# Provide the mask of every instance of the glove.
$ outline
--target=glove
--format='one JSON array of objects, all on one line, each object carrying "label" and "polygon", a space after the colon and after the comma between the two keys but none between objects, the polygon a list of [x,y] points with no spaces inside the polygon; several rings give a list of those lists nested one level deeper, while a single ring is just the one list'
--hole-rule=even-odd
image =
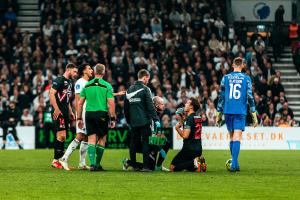
[{"label": "glove", "polygon": [[156,129],[161,128],[161,123],[159,121],[155,121],[155,123]]},{"label": "glove", "polygon": [[162,157],[162,158],[166,158],[166,154],[167,155],[165,151],[162,149],[159,151]]},{"label": "glove", "polygon": [[222,121],[222,113],[221,112],[217,112],[216,118],[216,122],[218,126],[220,126]]},{"label": "glove", "polygon": [[179,115],[183,113],[184,112],[184,108],[178,108],[175,113],[177,115]]},{"label": "glove", "polygon": [[256,112],[252,112],[251,114],[252,116],[253,125],[255,128],[258,124],[258,121]]}]

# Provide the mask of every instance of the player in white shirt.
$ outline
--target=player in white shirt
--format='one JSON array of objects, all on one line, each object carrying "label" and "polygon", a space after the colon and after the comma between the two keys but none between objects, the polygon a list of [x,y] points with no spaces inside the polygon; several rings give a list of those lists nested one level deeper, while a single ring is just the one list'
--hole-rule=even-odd
[{"label": "player in white shirt", "polygon": [[[62,165],[65,170],[70,170],[69,166],[68,165],[68,159],[69,157],[78,146],[81,142],[79,153],[80,151],[80,160],[78,168],[84,170],[88,169],[88,167],[86,164],[86,154],[88,145],[87,141],[87,137],[85,128],[81,129],[78,127],[78,123],[76,121],[76,133],[77,133],[76,137],[69,145],[65,153],[62,158],[59,159],[60,164]],[[76,114],[78,110],[78,104],[81,90],[85,87],[86,83],[93,77],[93,71],[89,64],[84,64],[80,66],[79,65],[78,72],[80,77],[81,75],[81,78],[76,81],[75,86],[75,98]],[[85,109],[86,105],[84,104],[81,118],[85,120]]]}]

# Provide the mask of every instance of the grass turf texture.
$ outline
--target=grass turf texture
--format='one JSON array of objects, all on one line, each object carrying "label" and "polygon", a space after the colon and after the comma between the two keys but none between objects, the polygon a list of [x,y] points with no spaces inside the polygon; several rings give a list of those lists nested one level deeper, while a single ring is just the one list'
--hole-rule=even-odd
[{"label": "grass turf texture", "polygon": [[[228,151],[205,151],[204,153],[208,166],[208,171],[204,174],[185,172],[176,173],[160,172],[145,173],[129,171],[125,172],[121,170],[121,159],[128,156],[128,150],[106,150],[104,154],[103,167],[110,171],[104,172],[97,172],[81,171],[77,170],[69,171],[54,169],[50,167],[53,150],[39,150],[7,151],[0,151],[0,199],[94,199],[120,199],[124,200],[139,199],[147,200],[162,199],[249,199],[300,199],[300,164],[299,159],[300,155],[300,151],[241,151],[240,158],[241,172],[233,174],[226,171],[224,166],[226,161],[230,156]],[[71,157],[69,162],[71,166],[78,166],[78,150]],[[171,160],[174,156],[176,152],[171,150],[164,165],[169,166]]]}]

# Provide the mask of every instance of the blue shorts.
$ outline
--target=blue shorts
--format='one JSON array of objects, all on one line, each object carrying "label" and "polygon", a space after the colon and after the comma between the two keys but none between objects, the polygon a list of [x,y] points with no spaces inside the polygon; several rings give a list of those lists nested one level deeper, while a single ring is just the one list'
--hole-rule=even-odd
[{"label": "blue shorts", "polygon": [[245,129],[246,119],[246,115],[232,114],[225,114],[225,121],[227,128],[229,132],[233,132],[235,130],[240,130],[244,131]]}]

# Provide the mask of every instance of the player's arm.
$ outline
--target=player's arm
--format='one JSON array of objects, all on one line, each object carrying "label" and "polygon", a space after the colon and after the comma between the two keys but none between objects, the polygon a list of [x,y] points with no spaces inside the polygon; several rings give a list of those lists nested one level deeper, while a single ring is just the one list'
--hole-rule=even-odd
[{"label": "player's arm", "polygon": [[192,118],[187,118],[186,124],[183,129],[182,131],[181,128],[183,126],[182,122],[178,122],[175,127],[175,128],[178,133],[183,139],[187,139],[189,137],[191,130],[192,125],[193,127],[193,123]]},{"label": "player's arm", "polygon": [[258,123],[256,111],[255,103],[252,91],[252,82],[250,78],[250,76],[247,81],[247,96],[248,102],[250,106],[251,115],[252,115],[253,125],[255,128],[258,124]]},{"label": "player's arm", "polygon": [[146,106],[147,112],[155,123],[156,128],[160,128],[161,126],[160,121],[159,123],[159,118],[155,109],[152,99],[152,97],[150,89],[147,87],[145,87],[146,102]]},{"label": "player's arm", "polygon": [[109,89],[108,87],[107,99],[107,103],[109,108],[109,112],[111,120],[111,124],[110,127],[113,128],[114,128],[116,124],[116,120],[115,105],[113,90],[112,86],[110,85]]},{"label": "player's arm", "polygon": [[221,81],[220,88],[219,96],[218,100],[217,111],[217,117],[216,121],[219,126],[222,120],[222,116],[225,100],[225,76],[224,76]]},{"label": "player's arm", "polygon": [[68,106],[69,108],[69,113],[71,120],[75,120],[76,119],[72,109],[71,102],[70,102]]},{"label": "player's arm", "polygon": [[121,96],[125,95],[126,91],[119,91],[121,92],[113,93],[113,96]]},{"label": "player's arm", "polygon": [[59,116],[60,115],[62,114],[60,110],[56,101],[55,94],[56,96],[57,90],[58,90],[60,86],[59,83],[59,79],[57,79],[54,81],[49,93],[49,98],[51,106],[54,108],[53,118],[56,120]]},{"label": "player's arm", "polygon": [[129,102],[127,98],[125,96],[124,105],[124,114],[127,124],[130,124],[130,117],[129,106]]},{"label": "player's arm", "polygon": [[[84,87],[81,92],[79,96],[77,96],[77,99],[78,103],[76,103],[77,111],[76,109],[77,115],[78,126],[81,130],[84,126],[83,120],[82,118],[83,106],[86,99],[86,92]],[[75,102],[76,100],[76,95],[75,97]]]}]

